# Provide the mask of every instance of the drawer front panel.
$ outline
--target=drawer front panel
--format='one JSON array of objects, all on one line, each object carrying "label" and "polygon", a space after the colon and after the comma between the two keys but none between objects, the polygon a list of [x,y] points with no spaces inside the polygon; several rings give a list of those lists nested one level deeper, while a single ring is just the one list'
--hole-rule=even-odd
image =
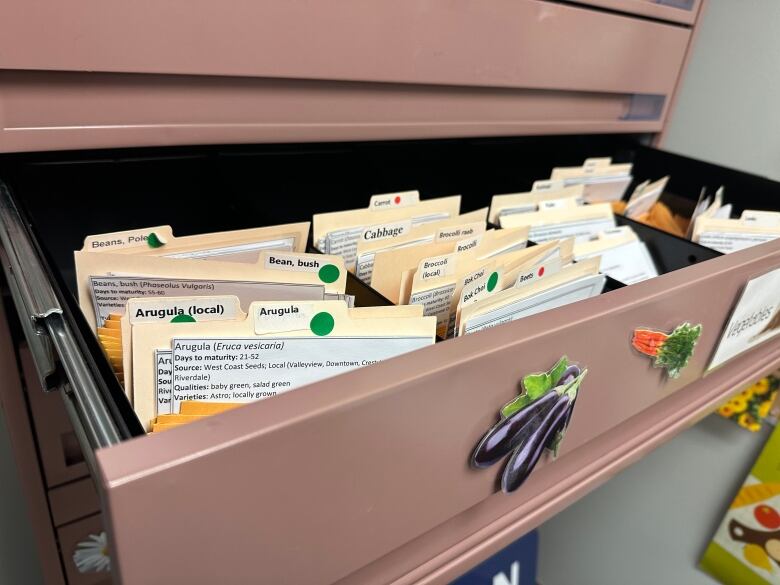
[{"label": "drawer front panel", "polygon": [[[14,2],[5,10],[3,33],[0,37],[0,67],[7,69],[131,72],[414,83],[665,94],[674,86],[691,31],[684,28],[540,0],[495,0],[491,3],[407,0],[390,3],[379,0],[338,0],[326,3],[300,3],[272,0],[260,3],[242,0],[225,5],[208,0],[177,0],[162,4],[147,1],[109,6],[95,0],[76,0],[66,6],[53,0]],[[47,30],[44,40],[38,32]]]},{"label": "drawer front panel", "polygon": [[[391,139],[569,133],[660,132],[683,65],[691,35],[689,28],[597,10],[538,0],[497,0],[492,2],[344,0],[322,3],[241,0],[222,6],[210,0],[177,0],[163,4],[129,3],[111,7],[94,0],[76,0],[65,6],[52,0],[14,1],[5,13],[0,41],[0,152],[155,145]],[[47,29],[44,43],[36,32]]]},{"label": "drawer front panel", "polygon": [[88,470],[72,424],[66,412],[63,397],[59,391],[45,392],[41,387],[29,348],[25,347],[20,350],[20,356],[28,393],[34,429],[37,437],[41,461],[47,486],[51,488],[87,476]]},{"label": "drawer front panel", "polygon": [[97,513],[100,511],[99,497],[96,490],[94,480],[90,477],[85,478],[50,490],[48,494],[52,517],[55,526],[60,526]]},{"label": "drawer front panel", "polygon": [[[372,578],[353,582],[388,582],[401,568],[381,562],[372,574],[370,563],[449,522],[469,535],[522,509],[502,537],[515,537],[644,453],[663,438],[689,424],[735,387],[780,362],[780,340],[776,339],[702,380],[702,375],[737,296],[748,279],[780,266],[780,241],[712,260],[558,310],[403,356],[167,433],[130,442],[98,452],[122,575],[129,582],[142,582],[142,573],[167,578],[258,580],[265,582],[330,583],[361,570]],[[522,374],[544,370],[563,354],[589,368],[560,460],[544,467],[512,497],[496,493],[497,469],[473,471],[467,458],[485,430],[495,422],[499,408],[517,394]],[[672,381],[630,348],[631,331],[640,325],[669,330],[684,321],[703,324],[704,331],[691,363],[680,378]],[[163,549],[144,537],[147,516],[176,519],[159,527],[158,539],[168,543]],[[198,561],[185,568],[170,565],[169,558],[197,550]],[[220,535],[203,543],[203,533]],[[429,582],[444,582],[441,574]]]},{"label": "drawer front panel", "polygon": [[668,98],[664,94],[648,94],[560,91],[539,89],[448,87],[421,85],[210,77],[51,72],[0,72],[0,103],[4,109],[0,134],[0,151],[10,152],[61,149],[184,144],[365,140],[539,134],[620,132],[625,133],[654,132],[662,130]]}]

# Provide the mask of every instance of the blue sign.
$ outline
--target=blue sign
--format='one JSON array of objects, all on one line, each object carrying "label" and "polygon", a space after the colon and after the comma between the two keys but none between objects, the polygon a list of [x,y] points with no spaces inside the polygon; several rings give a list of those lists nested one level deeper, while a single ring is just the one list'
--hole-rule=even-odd
[{"label": "blue sign", "polygon": [[451,585],[536,585],[536,576],[538,549],[538,535],[536,531],[532,531],[483,562],[464,575],[453,581]]}]

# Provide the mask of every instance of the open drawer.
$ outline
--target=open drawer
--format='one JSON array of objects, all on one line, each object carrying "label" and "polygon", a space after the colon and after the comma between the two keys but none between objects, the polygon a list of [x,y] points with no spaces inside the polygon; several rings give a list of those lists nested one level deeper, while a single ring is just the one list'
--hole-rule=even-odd
[{"label": "open drawer", "polygon": [[[780,240],[726,256],[644,226],[638,226],[663,276],[483,332],[451,340],[155,436],[142,436],[141,428],[73,300],[72,252],[87,234],[170,222],[179,235],[308,219],[313,212],[361,206],[370,194],[418,187],[425,196],[463,193],[465,211],[487,205],[492,194],[521,190],[555,166],[580,163],[586,156],[609,155],[653,170],[674,166],[669,191],[693,199],[710,179],[707,165],[641,146],[624,138],[606,136],[288,146],[183,148],[7,156],[0,163],[0,175],[11,188],[2,201],[4,270],[46,388],[64,388],[87,462],[98,485],[116,574],[122,583],[441,583],[449,582],[706,414],[734,391],[780,364],[780,337],[767,342],[704,375],[733,306],[749,279],[780,267]],[[470,469],[468,459],[483,432],[495,422],[499,408],[516,395],[522,374],[545,370],[563,354],[589,368],[559,459],[539,466],[519,492],[505,496],[496,485],[496,472]],[[670,379],[630,348],[631,332],[640,325],[668,330],[685,321],[704,325],[693,359],[680,378]],[[719,168],[736,200],[749,201],[752,177]],[[780,183],[765,186],[780,195]],[[308,195],[309,209],[297,202]]]}]

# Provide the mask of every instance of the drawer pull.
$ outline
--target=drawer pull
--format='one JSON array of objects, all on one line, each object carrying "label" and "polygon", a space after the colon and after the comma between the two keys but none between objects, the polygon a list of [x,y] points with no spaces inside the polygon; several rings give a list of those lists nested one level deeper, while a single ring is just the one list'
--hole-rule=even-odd
[{"label": "drawer pull", "polygon": [[671,7],[685,10],[692,11],[694,6],[694,0],[657,0],[658,4]]},{"label": "drawer pull", "polygon": [[666,100],[666,96],[662,95],[648,94],[632,94],[628,106],[628,111],[619,119],[629,121],[645,121],[660,120]]}]

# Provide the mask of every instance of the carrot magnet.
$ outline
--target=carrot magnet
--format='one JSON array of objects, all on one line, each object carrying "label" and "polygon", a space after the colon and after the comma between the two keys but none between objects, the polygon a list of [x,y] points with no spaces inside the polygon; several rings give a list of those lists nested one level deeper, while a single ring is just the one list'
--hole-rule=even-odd
[{"label": "carrot magnet", "polygon": [[478,469],[490,467],[509,456],[509,460],[502,473],[501,485],[504,492],[511,493],[523,484],[547,449],[555,455],[570,421],[579,387],[587,372],[575,364],[570,364],[564,355],[549,371],[525,376],[522,382],[523,392],[501,409],[498,422],[485,434],[471,455],[471,466]]},{"label": "carrot magnet", "polygon": [[638,328],[634,330],[631,345],[640,353],[654,358],[654,367],[665,368],[669,377],[677,378],[689,362],[702,331],[702,324],[695,325],[685,322],[678,326],[669,334],[645,328]]}]

